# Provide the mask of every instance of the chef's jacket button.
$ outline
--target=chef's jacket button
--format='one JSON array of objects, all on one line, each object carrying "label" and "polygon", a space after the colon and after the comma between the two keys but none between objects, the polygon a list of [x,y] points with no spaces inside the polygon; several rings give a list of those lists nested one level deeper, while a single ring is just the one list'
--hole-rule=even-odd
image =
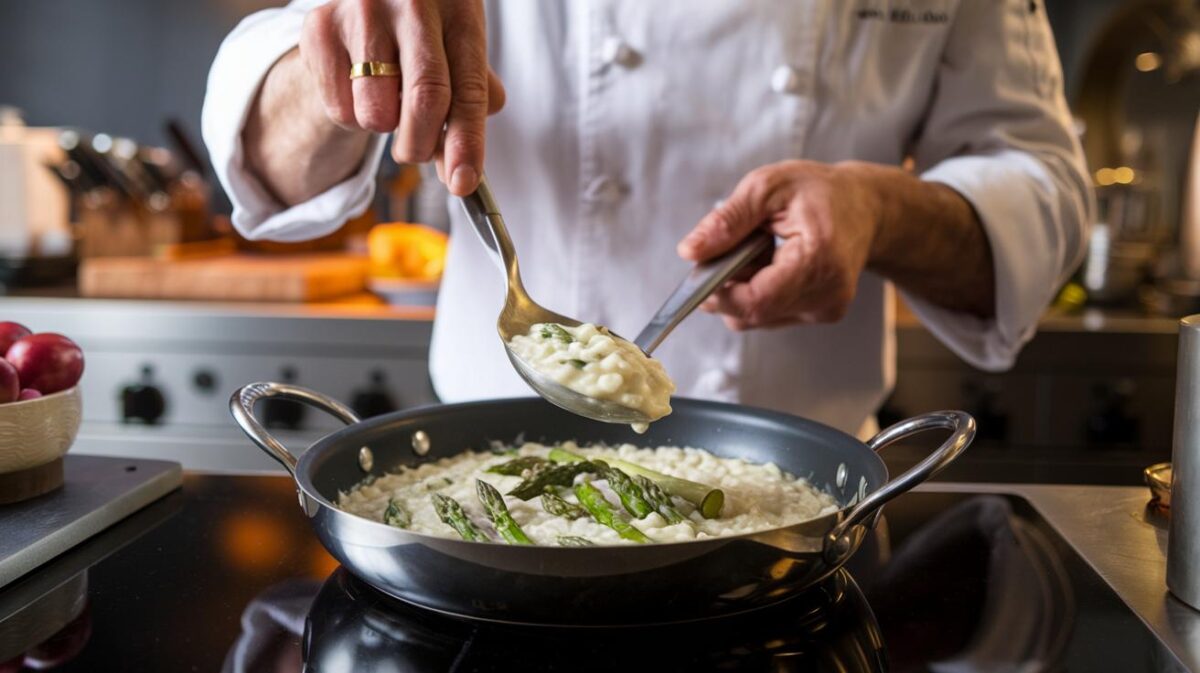
[{"label": "chef's jacket button", "polygon": [[771,77],[771,86],[774,91],[781,94],[790,94],[794,95],[800,93],[802,81],[801,74],[796,68],[784,65],[775,69]]},{"label": "chef's jacket button", "polygon": [[625,186],[619,181],[609,177],[602,176],[591,181],[585,191],[585,199],[590,202],[609,203],[617,201],[624,195],[627,190]]},{"label": "chef's jacket button", "polygon": [[601,49],[601,57],[604,63],[608,65],[619,65],[625,67],[632,67],[637,65],[640,61],[640,55],[626,43],[619,38],[615,37],[608,37],[602,42]]}]

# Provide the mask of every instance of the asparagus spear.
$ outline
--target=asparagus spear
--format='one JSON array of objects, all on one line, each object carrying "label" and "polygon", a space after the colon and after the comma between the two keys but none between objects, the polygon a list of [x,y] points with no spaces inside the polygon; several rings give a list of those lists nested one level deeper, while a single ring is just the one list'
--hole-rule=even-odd
[{"label": "asparagus spear", "polygon": [[571,486],[576,476],[586,472],[597,472],[601,468],[592,462],[584,460],[579,462],[556,464],[548,463],[535,470],[507,494],[524,500],[528,500],[542,493],[550,486],[560,486],[567,487]]},{"label": "asparagus spear", "polygon": [[470,520],[460,504],[455,499],[434,492],[431,497],[436,513],[442,521],[453,528],[464,540],[473,541],[487,541],[488,539]]},{"label": "asparagus spear", "polygon": [[522,530],[509,511],[500,492],[488,482],[478,479],[476,483],[478,496],[497,531],[509,544],[533,544]]},{"label": "asparagus spear", "polygon": [[501,463],[489,467],[486,472],[510,476],[520,476],[527,470],[532,470],[544,465],[548,462],[546,459],[536,456],[523,456]]},{"label": "asparagus spear", "polygon": [[592,461],[603,467],[600,473],[608,482],[610,487],[617,495],[626,511],[638,519],[643,519],[655,510],[651,503],[647,501],[642,489],[629,475],[614,467],[602,461]]},{"label": "asparagus spear", "polygon": [[657,484],[643,475],[637,475],[632,479],[641,487],[646,499],[661,516],[670,524],[677,524],[688,520],[674,506],[668,494]]},{"label": "asparagus spear", "polygon": [[[609,461],[610,464],[630,474],[643,476],[657,483],[665,492],[682,498],[694,504],[705,518],[716,518],[720,515],[724,501],[724,491],[703,484],[663,474],[632,463],[614,459]],[[549,459],[554,462],[573,463],[587,460],[584,456],[558,448],[550,450]]]},{"label": "asparagus spear", "polygon": [[540,334],[543,339],[557,339],[562,342],[568,344],[574,342],[573,336],[560,325],[552,323],[546,323],[541,326]]},{"label": "asparagus spear", "polygon": [[577,519],[587,515],[587,511],[579,506],[568,502],[560,496],[551,491],[547,491],[542,494],[541,499],[542,507],[547,513],[569,519]]},{"label": "asparagus spear", "polygon": [[411,523],[411,513],[406,510],[401,504],[394,499],[389,499],[388,504],[383,515],[383,522],[389,525],[400,528],[407,528]]},{"label": "asparagus spear", "polygon": [[572,547],[594,546],[594,543],[586,538],[575,536],[564,535],[556,538],[559,546]]},{"label": "asparagus spear", "polygon": [[616,513],[600,491],[589,483],[584,482],[577,485],[574,491],[580,503],[591,515],[598,522],[615,530],[622,538],[627,539],[640,543],[651,542],[649,538],[639,530],[623,519]]}]

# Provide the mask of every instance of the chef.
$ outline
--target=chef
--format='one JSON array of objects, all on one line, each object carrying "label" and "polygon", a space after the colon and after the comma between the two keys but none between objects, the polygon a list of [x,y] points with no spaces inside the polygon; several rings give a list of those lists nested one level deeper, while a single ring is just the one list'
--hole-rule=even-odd
[{"label": "chef", "polygon": [[[396,162],[435,162],[452,195],[471,193],[485,168],[522,260],[526,287],[548,309],[635,335],[693,264],[719,254],[758,227],[778,237],[772,258],[717,293],[656,351],[682,395],[773,408],[820,420],[851,433],[867,434],[895,375],[892,294],[897,289],[930,331],[970,364],[990,371],[1008,368],[1083,251],[1092,204],[1083,157],[1063,98],[1061,67],[1041,0],[572,1],[554,0],[301,0],[247,17],[224,41],[212,67],[203,114],[203,133],[218,176],[234,205],[233,223],[248,238],[295,241],[326,235],[370,206],[376,169],[387,146]],[[533,394],[509,365],[493,326],[505,293],[503,280],[456,204],[451,204],[453,239],[440,292],[430,357],[434,389],[444,402]]]}]

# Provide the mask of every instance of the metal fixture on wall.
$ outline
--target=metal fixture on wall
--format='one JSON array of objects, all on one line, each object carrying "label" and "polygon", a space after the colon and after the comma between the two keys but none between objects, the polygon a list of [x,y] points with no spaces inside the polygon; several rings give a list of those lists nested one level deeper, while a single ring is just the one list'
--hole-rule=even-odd
[{"label": "metal fixture on wall", "polygon": [[1174,313],[1193,301],[1200,302],[1200,217],[1196,217],[1197,111],[1200,107],[1200,8],[1193,0],[1137,0],[1117,9],[1098,33],[1085,64],[1075,109],[1084,127],[1083,144],[1096,188],[1098,211],[1081,280],[1093,303],[1132,304],[1141,299],[1160,312]]}]

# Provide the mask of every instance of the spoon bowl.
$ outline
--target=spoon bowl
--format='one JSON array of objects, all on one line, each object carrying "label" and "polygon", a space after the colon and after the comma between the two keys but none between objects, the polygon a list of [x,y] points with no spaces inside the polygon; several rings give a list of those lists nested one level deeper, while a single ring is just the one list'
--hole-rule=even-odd
[{"label": "spoon bowl", "polygon": [[[518,292],[513,293],[511,282],[504,307],[497,321],[497,331],[505,347],[505,351],[515,370],[535,392],[551,403],[575,414],[599,421],[626,424],[648,423],[653,420],[640,411],[611,401],[594,398],[577,392],[561,384],[531,366],[511,349],[510,342],[515,335],[526,335],[535,324],[553,323],[572,328],[580,326],[581,322],[546,309],[532,300],[518,282]],[[622,338],[609,332],[615,338]]]},{"label": "spoon bowl", "polygon": [[[535,369],[513,351],[509,344],[513,337],[528,334],[534,324],[555,323],[568,327],[579,327],[581,322],[546,309],[531,298],[523,286],[515,249],[487,181],[484,175],[476,191],[462,199],[463,206],[479,237],[506,276],[507,290],[505,302],[497,321],[497,330],[513,367],[532,389],[549,402],[578,415],[598,421],[623,424],[644,424],[654,421],[641,411],[610,401],[583,395],[561,384]],[[774,239],[763,230],[746,238],[728,253],[696,267],[671,295],[633,343],[648,357],[667,335],[707,297],[747,263],[768,250]],[[625,341],[622,337],[608,331],[609,336]]]}]

